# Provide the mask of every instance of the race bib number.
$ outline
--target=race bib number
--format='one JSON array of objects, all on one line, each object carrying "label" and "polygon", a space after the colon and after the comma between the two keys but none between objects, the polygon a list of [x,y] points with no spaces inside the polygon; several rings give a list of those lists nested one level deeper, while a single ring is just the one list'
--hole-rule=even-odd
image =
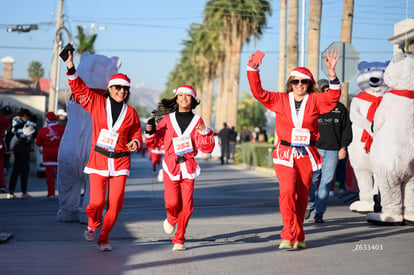
[{"label": "race bib number", "polygon": [[110,131],[107,129],[101,129],[96,145],[102,148],[104,148],[108,150],[113,152],[115,149],[115,148],[119,135],[118,133],[114,133]]},{"label": "race bib number", "polygon": [[295,146],[300,147],[308,146],[310,143],[310,132],[308,129],[300,128],[293,128],[291,138],[291,146]]},{"label": "race bib number", "polygon": [[177,156],[182,156],[187,153],[192,152],[193,150],[191,139],[191,137],[189,136],[181,136],[183,137],[179,137],[173,138],[173,141],[174,151]]}]

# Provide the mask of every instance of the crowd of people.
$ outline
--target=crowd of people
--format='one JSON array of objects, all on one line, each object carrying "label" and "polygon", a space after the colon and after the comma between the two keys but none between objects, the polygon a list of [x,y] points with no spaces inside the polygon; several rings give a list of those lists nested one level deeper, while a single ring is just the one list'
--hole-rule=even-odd
[{"label": "crowd of people", "polygon": [[[98,229],[103,227],[96,242],[100,251],[111,251],[113,247],[109,243],[109,236],[123,206],[125,194],[125,185],[130,172],[130,154],[144,148],[149,151],[154,173],[162,166],[166,217],[163,223],[164,231],[168,234],[175,234],[172,240],[174,251],[184,251],[185,234],[194,206],[193,202],[194,182],[201,172],[195,158],[199,151],[208,154],[212,152],[216,144],[214,134],[221,148],[220,164],[229,164],[229,160],[234,160],[236,144],[248,142],[268,142],[269,138],[265,128],[260,126],[250,129],[245,124],[238,134],[235,126],[229,127],[225,122],[222,129],[215,134],[193,110],[200,104],[196,90],[191,86],[183,85],[174,90],[174,98],[162,99],[161,104],[166,112],[156,120],[149,121],[143,130],[137,113],[128,103],[131,81],[127,75],[120,73],[115,74],[109,79],[106,92],[102,95],[92,91],[77,73],[72,54],[68,53],[67,66],[68,81],[73,95],[92,118],[92,139],[89,160],[83,171],[89,175],[90,197],[86,212],[89,218],[83,237],[90,242],[95,241]],[[276,147],[272,154],[274,166],[280,189],[279,201],[283,224],[279,249],[306,248],[303,224],[315,209],[315,223],[323,223],[323,215],[327,208],[328,194],[340,160],[346,159],[348,146],[352,140],[349,116],[345,106],[338,102],[341,91],[335,68],[339,55],[332,49],[325,58],[329,78],[316,82],[311,72],[306,67],[297,67],[290,72],[285,92],[275,93],[262,89],[259,70],[248,65],[247,73],[252,95],[268,109],[276,113]],[[5,181],[4,168],[0,172],[0,189],[10,199],[14,199],[17,181],[20,176],[22,198],[29,198],[28,181],[30,157],[34,144],[43,147],[43,163],[46,169],[47,198],[55,198],[55,180],[59,146],[64,133],[67,120],[65,111],[47,112],[44,116],[44,127],[38,127],[37,118],[27,109],[22,109],[14,116],[10,107],[5,105],[0,116],[0,131],[5,134],[0,149],[0,164],[5,168],[11,152],[14,157],[8,188]]]}]

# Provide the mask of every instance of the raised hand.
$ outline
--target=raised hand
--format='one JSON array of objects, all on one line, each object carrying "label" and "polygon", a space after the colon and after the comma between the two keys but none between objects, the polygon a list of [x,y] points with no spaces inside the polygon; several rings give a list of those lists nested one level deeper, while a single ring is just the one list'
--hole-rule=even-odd
[{"label": "raised hand", "polygon": [[73,54],[70,50],[68,53],[68,58],[66,62],[67,64],[67,68],[69,69],[73,67],[74,67],[73,58]]},{"label": "raised hand", "polygon": [[199,123],[196,127],[197,130],[202,131],[205,129],[206,129],[206,128],[205,124],[200,123],[200,125]]},{"label": "raised hand", "polygon": [[340,56],[340,54],[338,54],[337,50],[333,49],[331,49],[331,52],[328,48],[326,56],[324,58],[325,64],[326,64],[329,75],[330,78],[332,79],[336,78],[336,74],[335,69],[337,62]]}]

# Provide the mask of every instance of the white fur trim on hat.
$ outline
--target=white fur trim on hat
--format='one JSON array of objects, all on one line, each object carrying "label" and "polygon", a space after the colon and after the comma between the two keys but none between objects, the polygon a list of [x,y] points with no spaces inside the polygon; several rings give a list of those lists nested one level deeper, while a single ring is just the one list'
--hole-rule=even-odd
[{"label": "white fur trim on hat", "polygon": [[128,86],[129,88],[130,84],[127,80],[126,82],[126,80],[117,78],[118,79],[113,79],[108,82],[108,88],[112,86],[117,85]]},{"label": "white fur trim on hat", "polygon": [[177,95],[180,93],[184,93],[189,94],[195,99],[196,99],[196,92],[194,90],[187,86],[182,86],[178,87],[179,88],[173,90],[174,94]]},{"label": "white fur trim on hat", "polygon": [[130,86],[130,80],[127,75],[121,73],[117,73],[119,74],[112,75],[109,81],[108,82],[108,88],[115,85]]},{"label": "white fur trim on hat", "polygon": [[307,79],[311,79],[311,77],[307,75],[302,73],[295,70],[293,70],[290,74],[290,76],[303,77],[301,78]]}]

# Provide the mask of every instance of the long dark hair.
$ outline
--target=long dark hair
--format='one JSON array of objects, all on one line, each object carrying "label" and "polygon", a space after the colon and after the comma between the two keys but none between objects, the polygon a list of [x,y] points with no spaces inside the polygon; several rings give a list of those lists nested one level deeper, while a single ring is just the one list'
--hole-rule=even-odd
[{"label": "long dark hair", "polygon": [[[177,100],[177,96],[175,96],[175,97],[167,99],[167,98],[162,99],[158,104],[157,109],[151,112],[154,116],[157,123],[166,115],[173,112],[178,111],[178,105],[176,101]],[[191,109],[195,109],[200,103],[200,101],[195,99],[193,98],[195,97],[191,97]]]}]

